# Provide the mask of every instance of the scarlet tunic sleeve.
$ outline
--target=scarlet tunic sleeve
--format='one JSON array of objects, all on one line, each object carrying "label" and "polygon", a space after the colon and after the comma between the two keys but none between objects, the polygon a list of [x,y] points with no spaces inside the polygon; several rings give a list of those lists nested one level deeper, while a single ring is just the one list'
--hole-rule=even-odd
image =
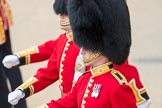
[{"label": "scarlet tunic sleeve", "polygon": [[132,90],[129,86],[125,85],[121,85],[116,88],[115,89],[111,96],[111,100],[112,102],[111,101],[112,108],[137,108],[136,103],[136,101]]},{"label": "scarlet tunic sleeve", "polygon": [[37,73],[32,77],[17,88],[18,89],[22,90],[25,94],[25,98],[31,95],[40,91],[48,86],[58,80],[59,76],[59,73],[57,67],[57,60],[56,51],[53,51],[53,52],[48,62],[47,67],[38,69]]},{"label": "scarlet tunic sleeve", "polygon": [[37,82],[33,84],[34,92],[35,93],[42,90],[43,89],[53,83],[59,79],[59,73],[57,69],[57,62],[56,55],[55,50],[49,60],[48,64],[46,68],[41,68],[39,69],[34,77],[38,79],[38,80]]},{"label": "scarlet tunic sleeve", "polygon": [[48,41],[43,44],[38,46],[39,53],[33,54],[30,55],[30,63],[38,62],[41,61],[49,59],[53,52],[53,50],[56,45],[54,44],[56,44],[56,40],[51,40],[49,41]]},{"label": "scarlet tunic sleeve", "polygon": [[15,54],[19,57],[20,65],[22,65],[38,62],[43,61],[49,59],[53,52],[53,50],[56,45],[56,40],[50,40],[40,45],[31,47],[32,48],[27,49],[23,51],[21,51]]},{"label": "scarlet tunic sleeve", "polygon": [[26,91],[25,94],[26,94],[25,96],[27,97],[32,94],[38,92],[53,83],[57,80],[59,79],[60,83],[61,92],[66,93],[67,93],[70,91],[71,91],[73,77],[74,75],[74,69],[76,57],[77,56],[79,52],[79,48],[68,38],[67,37],[65,34],[61,34],[58,39],[56,39],[54,48],[51,56],[48,62],[48,63],[47,67],[43,68],[40,68],[37,72],[33,79],[35,79],[36,79],[36,81],[34,80],[34,84],[33,82],[28,84],[27,88],[23,86],[22,88],[22,85],[20,89],[24,91],[24,90]]},{"label": "scarlet tunic sleeve", "polygon": [[116,65],[114,65],[114,68],[120,71],[126,78],[128,82],[128,84],[132,89],[135,95],[136,99],[137,106],[138,105],[140,105],[146,102],[150,99],[149,95],[148,95],[146,90],[144,86],[143,85],[138,72],[137,68],[135,66],[128,64],[124,64],[120,66]]}]

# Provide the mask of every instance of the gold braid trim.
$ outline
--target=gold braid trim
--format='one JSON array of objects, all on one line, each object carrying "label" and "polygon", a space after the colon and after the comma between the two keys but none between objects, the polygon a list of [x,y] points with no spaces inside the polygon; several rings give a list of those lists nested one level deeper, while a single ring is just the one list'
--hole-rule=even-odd
[{"label": "gold braid trim", "polygon": [[72,32],[68,32],[67,34],[66,32],[66,35],[69,40],[73,40],[73,33]]},{"label": "gold braid trim", "polygon": [[29,64],[30,62],[30,56],[28,55],[26,56],[25,57],[25,64]]},{"label": "gold braid trim", "polygon": [[25,59],[25,64],[29,64],[30,62],[30,55],[33,54],[39,53],[39,50],[37,46],[35,46],[33,47],[28,49],[14,54],[17,55],[19,58],[24,57]]},{"label": "gold braid trim", "polygon": [[1,45],[6,42],[6,38],[5,31],[3,25],[3,21],[1,16],[0,19],[0,45]]},{"label": "gold braid trim", "polygon": [[29,86],[30,93],[29,96],[33,95],[34,93],[34,88],[31,84],[31,86]]},{"label": "gold braid trim", "polygon": [[141,95],[144,93],[146,93],[146,90],[143,88],[140,89],[137,87],[135,79],[131,79],[133,80],[130,80],[128,84],[131,88],[132,89],[136,99],[136,103],[139,104],[144,103],[146,101],[145,98]]},{"label": "gold braid trim", "polygon": [[[27,80],[27,81],[20,85],[17,89],[21,89],[22,91],[29,87],[34,83],[39,80],[34,77],[32,77]],[[33,90],[35,89],[30,88]]]},{"label": "gold braid trim", "polygon": [[3,4],[2,5],[5,11],[6,15],[9,25],[13,25],[13,20],[12,15],[9,4],[6,2],[7,3]]},{"label": "gold braid trim", "polygon": [[91,73],[92,73],[93,77],[99,76],[106,73],[111,72],[114,68],[109,65],[112,65],[112,62],[107,62],[109,63],[106,63],[97,67],[96,67],[92,69],[90,69]]},{"label": "gold braid trim", "polygon": [[36,46],[33,47],[28,49],[20,52],[15,54],[19,57],[22,57],[27,56],[31,54],[39,53],[38,47]]},{"label": "gold braid trim", "polygon": [[140,92],[140,94],[146,93],[146,89],[142,89]]}]

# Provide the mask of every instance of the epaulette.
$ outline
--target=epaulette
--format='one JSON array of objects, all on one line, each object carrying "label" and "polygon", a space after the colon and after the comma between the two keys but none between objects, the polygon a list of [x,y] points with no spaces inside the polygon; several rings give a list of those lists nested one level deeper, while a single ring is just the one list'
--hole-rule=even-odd
[{"label": "epaulette", "polygon": [[117,81],[121,84],[128,84],[128,82],[124,75],[120,72],[116,70],[112,70],[111,73]]}]

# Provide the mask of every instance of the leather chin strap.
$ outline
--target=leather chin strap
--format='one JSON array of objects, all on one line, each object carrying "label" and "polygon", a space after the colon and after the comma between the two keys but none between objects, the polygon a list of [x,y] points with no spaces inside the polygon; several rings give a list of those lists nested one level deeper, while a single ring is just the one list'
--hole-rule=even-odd
[{"label": "leather chin strap", "polygon": [[83,60],[84,63],[88,63],[92,61],[101,55],[101,53],[100,52],[96,52],[92,54],[91,54],[89,58]]}]

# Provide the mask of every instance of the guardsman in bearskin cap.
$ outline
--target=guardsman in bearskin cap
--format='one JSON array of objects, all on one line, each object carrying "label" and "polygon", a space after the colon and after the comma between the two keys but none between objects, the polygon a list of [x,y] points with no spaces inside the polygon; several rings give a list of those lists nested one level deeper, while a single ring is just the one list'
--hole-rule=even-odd
[{"label": "guardsman in bearskin cap", "polygon": [[[57,45],[55,40],[53,40],[46,42],[46,43],[30,49],[17,53],[15,57],[15,55],[10,55],[5,57],[4,61],[4,65],[8,68],[11,68],[12,66],[21,65],[37,62],[44,60],[49,59],[50,56]],[[65,6],[66,5],[62,3],[62,5],[61,6],[57,5],[66,0],[60,0],[55,2],[55,6],[54,7],[57,14],[61,14],[67,16],[67,12]],[[113,66],[118,70],[119,70],[123,71],[129,67],[130,70],[134,70],[134,74],[138,74],[137,71],[134,66],[129,65],[129,64],[126,63],[120,66],[116,65]],[[73,73],[74,73],[74,71],[65,71],[67,70],[63,71],[64,74],[59,77],[63,77],[62,79],[66,78],[66,75],[68,75],[68,77],[71,75],[73,75],[69,73],[71,72]],[[47,82],[45,81],[52,77],[49,77],[45,80],[38,80],[36,84],[31,85],[31,79],[28,83],[29,87],[33,86],[34,85],[40,84],[42,81]],[[64,20],[61,24],[62,25],[61,28],[66,30],[68,24],[69,27],[69,23],[67,19],[66,24]],[[138,77],[136,78],[136,82],[139,88],[143,88],[144,89],[142,84]],[[63,90],[67,88],[67,87],[71,87],[72,80],[71,83],[69,80],[69,82],[63,85]],[[82,73],[76,71],[75,74],[74,78],[75,82],[77,79]],[[78,69],[76,70],[83,70],[85,69],[81,67],[80,62],[78,65]],[[66,64],[68,62],[64,62],[64,67],[70,66]],[[32,93],[37,93],[34,91],[30,91],[32,95]],[[70,56],[70,53],[65,53],[68,54],[66,57],[68,58],[68,55]],[[47,71],[46,74],[50,74],[51,73]],[[74,64],[74,61],[71,61],[71,63],[72,64]],[[14,92],[10,94],[15,94],[17,94]],[[66,82],[66,79],[62,81],[65,82]],[[14,103],[10,101],[11,105],[12,104]],[[34,86],[35,89],[38,86]],[[58,50],[55,52],[60,51],[62,50]],[[46,85],[46,86],[47,87],[49,84]],[[22,96],[18,96],[16,97],[20,97]],[[74,45],[69,45],[71,46],[75,45],[73,44]],[[74,54],[73,57],[75,58]],[[63,60],[66,61],[67,59]],[[71,64],[72,69],[73,67]],[[46,67],[49,68],[50,70],[50,67]],[[40,90],[36,91],[39,92]],[[71,90],[69,89],[68,89],[69,91]],[[10,95],[11,97],[12,99],[12,96]],[[77,46],[76,48],[78,49]],[[18,56],[19,58],[16,57]],[[54,72],[56,71],[51,71]],[[43,75],[42,73],[42,75],[41,78]],[[65,74],[66,72],[67,74]],[[62,82],[61,80],[60,82]],[[18,88],[20,88],[19,86]],[[21,92],[20,93],[21,95]]]},{"label": "guardsman in bearskin cap", "polygon": [[[137,108],[136,99],[135,93],[131,87],[130,88],[129,82],[134,80],[136,76],[132,76],[130,70],[128,69],[123,70],[122,72],[115,69],[114,64],[121,65],[125,62],[129,55],[131,44],[131,35],[129,13],[128,8],[125,0],[68,0],[68,14],[70,19],[71,25],[74,35],[74,40],[77,45],[81,48],[81,53],[83,57],[83,61],[86,66],[91,66],[90,70],[83,74],[78,80],[74,86],[71,92],[64,97],[57,100],[53,100],[49,103],[45,104],[37,108]],[[143,97],[142,99],[147,99]],[[131,80],[129,76],[131,76]]]},{"label": "guardsman in bearskin cap", "polygon": [[151,102],[146,90],[142,85],[140,81],[139,75],[137,69],[133,66],[127,64],[123,64],[129,54],[131,43],[131,29],[130,24],[129,13],[127,5],[125,0],[124,1],[118,0],[111,1],[111,0],[94,1],[94,0],[89,1],[83,0],[69,0],[69,14],[72,30],[73,30],[74,38],[75,43],[80,47],[82,47],[87,50],[92,50],[90,51],[95,52],[85,61],[89,61],[94,58],[98,56],[99,56],[98,52],[102,54],[103,55],[108,57],[110,61],[113,61],[114,66],[113,64],[114,69],[120,71],[121,75],[120,77],[123,76],[127,79],[128,84],[132,89],[136,98],[136,101],[138,108],[148,108]]},{"label": "guardsman in bearskin cap", "polygon": [[73,36],[71,32],[71,29],[68,16],[67,15],[67,10],[66,6],[67,0],[55,0],[55,1],[53,6],[56,14],[60,15],[60,25],[61,29],[65,30],[67,32],[62,34],[55,40],[53,40],[46,42],[47,43],[41,45],[21,52],[14,55],[10,55],[6,57],[3,61],[4,65],[9,68],[16,65],[20,65],[32,63],[49,59],[47,66],[48,67],[38,69],[37,73],[36,74],[21,85],[15,90],[9,94],[8,99],[9,103],[13,104],[11,105],[16,105],[19,101],[20,99],[25,98],[34,94],[42,90],[51,84],[59,80],[60,84],[61,95],[63,96],[69,92],[71,91],[74,73],[75,65],[76,58],[79,53],[79,47],[74,44],[73,40]]},{"label": "guardsman in bearskin cap", "polygon": [[[9,4],[8,4],[7,0],[0,0],[0,62],[1,60],[0,65],[0,108],[10,108],[13,106],[8,103],[7,99],[9,91],[9,86],[10,86],[11,88],[11,90],[13,90],[19,85],[22,83],[22,79],[21,75],[20,70],[18,67],[14,67],[14,68],[9,70],[3,66],[2,61],[5,56],[8,55],[12,54],[12,50],[10,38],[10,27],[13,23],[12,19],[12,15]],[[23,101],[14,107],[15,108],[26,108],[27,106],[25,100]],[[8,83],[7,82],[7,78],[9,81],[9,83]],[[8,84],[10,85],[8,86]]]}]

